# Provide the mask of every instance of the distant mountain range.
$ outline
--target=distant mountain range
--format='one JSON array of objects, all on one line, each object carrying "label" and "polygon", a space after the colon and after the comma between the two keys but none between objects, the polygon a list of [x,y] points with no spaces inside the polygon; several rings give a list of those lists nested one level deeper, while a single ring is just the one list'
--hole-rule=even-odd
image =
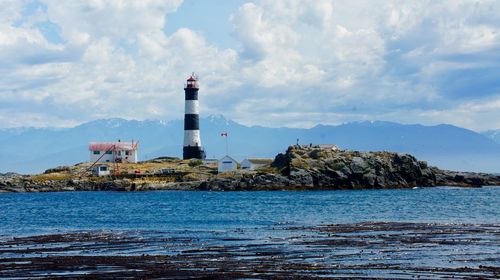
[{"label": "distant mountain range", "polygon": [[[492,140],[498,140],[498,134],[485,133],[484,135],[465,129],[450,125],[425,126],[421,125],[405,125],[396,123],[379,121],[371,122],[354,122],[335,126],[327,125],[318,125],[309,129],[285,128],[270,128],[258,126],[245,126],[220,116],[210,116],[201,120],[201,129],[202,141],[209,158],[219,158],[225,154],[225,139],[219,135],[223,131],[228,132],[229,154],[239,160],[248,157],[273,157],[280,152],[284,152],[289,145],[295,144],[298,138],[299,144],[335,144],[342,148],[365,151],[382,150],[411,153],[419,158],[442,168],[469,171],[500,172],[500,144]],[[132,140],[139,141],[139,156],[141,160],[162,156],[173,156],[182,157],[183,121],[140,121],[117,119],[106,119],[89,122],[72,128],[61,129],[39,128],[0,129],[0,172],[36,173],[57,165],[69,165],[89,160],[88,144],[92,141],[128,141]]]},{"label": "distant mountain range", "polygon": [[489,138],[498,143],[500,143],[500,129],[496,129],[498,130],[489,130],[485,132],[481,133],[484,135]]}]

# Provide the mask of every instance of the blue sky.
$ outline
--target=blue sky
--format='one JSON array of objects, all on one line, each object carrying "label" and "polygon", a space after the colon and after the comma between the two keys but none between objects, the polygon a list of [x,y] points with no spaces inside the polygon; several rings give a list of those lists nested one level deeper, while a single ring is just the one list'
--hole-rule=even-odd
[{"label": "blue sky", "polygon": [[36,126],[70,126],[96,119],[118,117],[129,119],[178,119],[183,117],[183,82],[193,70],[200,76],[200,96],[202,115],[219,114],[248,125],[308,127],[318,124],[336,124],[353,121],[376,120],[429,124],[448,123],[479,131],[500,128],[500,1],[492,0],[416,0],[412,1],[378,0],[339,1],[333,0],[291,0],[255,1],[233,0],[68,1],[46,0],[34,1],[0,0],[0,104],[0,127]]}]

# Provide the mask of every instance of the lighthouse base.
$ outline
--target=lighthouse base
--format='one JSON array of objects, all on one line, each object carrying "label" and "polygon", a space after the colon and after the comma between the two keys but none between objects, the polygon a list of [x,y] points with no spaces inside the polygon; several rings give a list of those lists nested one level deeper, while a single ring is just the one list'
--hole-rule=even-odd
[{"label": "lighthouse base", "polygon": [[196,146],[186,146],[188,147],[183,147],[183,159],[202,159],[202,160],[206,158],[206,156],[205,152],[202,147]]}]

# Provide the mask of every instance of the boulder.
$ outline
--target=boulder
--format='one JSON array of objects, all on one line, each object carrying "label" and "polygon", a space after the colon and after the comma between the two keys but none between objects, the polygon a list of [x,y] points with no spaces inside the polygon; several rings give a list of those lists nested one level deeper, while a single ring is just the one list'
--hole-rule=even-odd
[{"label": "boulder", "polygon": [[297,168],[293,168],[290,170],[289,181],[290,179],[290,184],[294,186],[313,186],[314,184],[313,176],[311,174],[310,170],[306,170]]}]

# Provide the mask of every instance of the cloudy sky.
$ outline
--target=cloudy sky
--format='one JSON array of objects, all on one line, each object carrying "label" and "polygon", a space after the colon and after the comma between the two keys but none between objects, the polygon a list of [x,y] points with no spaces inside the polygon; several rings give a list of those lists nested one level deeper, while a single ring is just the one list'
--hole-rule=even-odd
[{"label": "cloudy sky", "polygon": [[0,127],[35,126],[71,126],[87,121],[104,118],[149,119],[173,120],[183,118],[183,83],[192,71],[200,76],[200,100],[203,115],[219,114],[248,125],[309,127],[318,123],[335,124],[352,121],[377,120],[429,124],[449,123],[478,131],[500,127],[500,0],[416,0],[410,1],[388,0],[266,0],[245,1],[241,0],[98,0],[78,1],[42,0],[36,1],[0,0]]}]

